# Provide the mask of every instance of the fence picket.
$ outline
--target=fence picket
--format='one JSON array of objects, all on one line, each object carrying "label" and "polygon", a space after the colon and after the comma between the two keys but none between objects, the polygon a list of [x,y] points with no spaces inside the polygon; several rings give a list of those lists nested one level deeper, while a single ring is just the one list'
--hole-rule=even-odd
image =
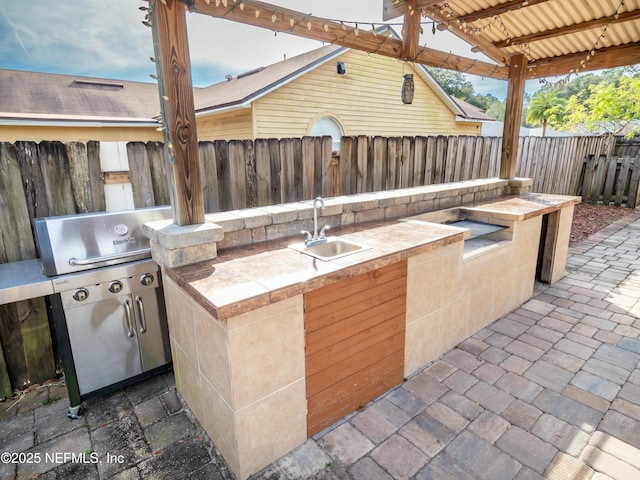
[{"label": "fence picket", "polygon": [[332,174],[331,166],[332,154],[332,139],[329,135],[324,137],[316,138],[314,144],[314,186],[311,198],[318,196],[332,196],[331,190],[332,188],[331,184]]},{"label": "fence picket", "polygon": [[639,184],[640,182],[640,157],[636,156],[634,161],[630,162],[633,168],[633,172],[631,176],[627,199],[627,208],[635,208],[638,204],[638,199],[640,192]]},{"label": "fence picket", "polygon": [[436,139],[433,137],[427,137],[426,143],[425,162],[425,171],[424,176],[423,185],[429,185],[433,183],[435,163],[436,147]]},{"label": "fence picket", "polygon": [[414,154],[413,167],[412,186],[419,186],[424,184],[425,167],[426,137],[416,137],[414,140]]},{"label": "fence picket", "polygon": [[629,175],[629,172],[631,164],[631,159],[628,157],[624,157],[626,158],[622,159],[621,165],[615,188],[616,190],[615,203],[616,207],[622,205]]},{"label": "fence picket", "polygon": [[269,144],[267,139],[255,139],[254,146],[256,165],[255,164],[256,174],[256,180],[257,202],[258,206],[265,206],[271,204],[271,165],[269,151]]},{"label": "fence picket", "polygon": [[373,190],[376,191],[385,189],[385,182],[387,163],[387,142],[385,138],[377,136],[373,138],[373,157],[374,161],[373,166]]},{"label": "fence picket", "polygon": [[602,203],[606,205],[610,204],[612,200],[613,191],[616,175],[617,166],[618,162],[616,158],[610,158],[606,170],[606,179],[604,185],[602,196]]},{"label": "fence picket", "polygon": [[[154,141],[146,143],[146,147],[149,157],[149,162],[153,185],[154,197],[157,205],[168,205],[172,204],[171,196],[173,192],[169,183],[171,170],[166,149],[163,143]],[[103,185],[96,179],[96,184],[92,184],[92,195],[94,199],[94,207],[93,211],[105,211],[105,197]],[[100,169],[99,142],[88,142],[88,154],[91,173],[92,165],[97,173]],[[101,207],[96,205],[101,203]]]},{"label": "fence picket", "polygon": [[368,160],[367,152],[368,150],[368,137],[364,136],[358,136],[356,140],[357,144],[357,164],[356,187],[356,192],[363,192],[367,191],[367,184],[368,170],[367,172]]},{"label": "fence picket", "polygon": [[604,176],[606,172],[606,157],[600,156],[597,162],[592,188],[590,203],[597,204],[600,199],[602,191],[604,180]]},{"label": "fence picket", "polygon": [[201,172],[203,195],[204,208],[206,213],[211,213],[220,211],[219,193],[218,184],[218,178],[214,144],[211,142],[199,142],[199,150]]}]

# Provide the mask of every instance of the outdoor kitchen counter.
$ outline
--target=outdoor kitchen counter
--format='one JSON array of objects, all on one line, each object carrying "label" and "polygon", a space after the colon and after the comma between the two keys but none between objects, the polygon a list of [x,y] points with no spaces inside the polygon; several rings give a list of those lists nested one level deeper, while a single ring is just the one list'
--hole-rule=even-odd
[{"label": "outdoor kitchen counter", "polygon": [[[289,244],[302,242],[304,237],[290,237],[252,245],[221,250],[218,257],[212,260],[165,270],[167,275],[190,294],[201,305],[219,320],[225,320],[248,311],[317,289],[326,285],[396,263],[412,256],[443,247],[449,244],[463,241],[467,231],[450,226],[407,219],[357,224],[332,229],[328,236],[343,238],[371,248],[330,261],[323,261],[288,248]],[[580,197],[537,194],[529,194],[516,197],[501,197],[485,203],[458,207],[487,217],[519,221],[553,212],[580,202]]]},{"label": "outdoor kitchen counter", "polygon": [[50,295],[54,293],[53,286],[51,278],[47,278],[43,273],[40,259],[35,259],[23,261],[0,264],[0,305]]}]

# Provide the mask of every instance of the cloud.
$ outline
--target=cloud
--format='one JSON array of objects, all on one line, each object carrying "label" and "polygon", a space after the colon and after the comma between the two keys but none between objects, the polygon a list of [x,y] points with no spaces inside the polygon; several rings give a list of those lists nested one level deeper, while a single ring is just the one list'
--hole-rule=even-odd
[{"label": "cloud", "polygon": [[154,67],[149,60],[153,50],[150,30],[141,24],[144,15],[131,0],[111,0],[107,3],[100,0],[58,0],[53,4],[48,0],[30,0],[26,6],[24,2],[10,2],[3,5],[3,16],[9,29],[3,28],[0,37],[0,63],[9,68],[17,68],[64,73],[104,76],[110,72],[121,72],[146,70],[153,73]]}]

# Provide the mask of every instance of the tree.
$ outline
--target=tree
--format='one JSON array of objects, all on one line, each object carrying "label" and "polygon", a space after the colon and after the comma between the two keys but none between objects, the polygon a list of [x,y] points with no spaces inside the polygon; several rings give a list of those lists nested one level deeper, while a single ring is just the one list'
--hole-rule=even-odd
[{"label": "tree", "polygon": [[467,102],[486,112],[494,103],[499,102],[498,98],[490,94],[483,95],[476,93],[472,83],[460,72],[432,67],[426,67],[429,71],[448,94]]},{"label": "tree", "polygon": [[543,88],[534,94],[528,106],[526,121],[533,125],[543,125],[542,136],[545,136],[547,127],[550,122],[556,124],[560,122],[564,112],[565,101],[558,94],[557,89],[551,88]]},{"label": "tree", "polygon": [[447,93],[472,104],[471,100],[475,95],[474,87],[471,82],[466,79],[462,73],[457,72],[450,70],[432,67],[427,67],[429,71],[442,86]]},{"label": "tree", "polygon": [[496,101],[487,109],[485,113],[489,116],[499,121],[504,121],[505,117],[506,105],[506,101]]},{"label": "tree", "polygon": [[596,85],[589,86],[588,92],[582,92],[578,95],[573,95],[567,103],[567,127],[575,129],[580,128],[590,132],[606,132],[616,136],[625,133],[630,136],[637,134],[640,127],[637,123],[640,118],[640,77],[621,76],[617,83],[604,81]]}]

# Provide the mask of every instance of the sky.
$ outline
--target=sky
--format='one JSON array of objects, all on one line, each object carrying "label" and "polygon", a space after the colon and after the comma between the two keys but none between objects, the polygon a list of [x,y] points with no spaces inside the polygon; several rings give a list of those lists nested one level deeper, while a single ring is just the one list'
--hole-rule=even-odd
[{"label": "sky", "polygon": [[[140,0],[0,0],[0,68],[78,75],[125,80],[152,82],[150,75],[155,73],[151,29],[142,24],[146,12],[139,10],[147,3]],[[193,82],[195,86],[204,87],[224,80],[225,76],[237,74],[273,63],[319,47],[321,43],[282,33],[276,34],[272,31],[188,12],[187,19]],[[382,24],[382,0],[272,0],[271,3],[329,19],[359,22],[360,25]],[[470,52],[470,46],[447,31],[433,34],[426,28],[420,44],[467,57],[488,60],[483,55]],[[506,97],[507,82],[469,75],[476,92],[482,94],[490,93],[502,100]],[[537,80],[527,83],[526,91],[532,93],[539,88]],[[401,22],[400,17],[389,22]]]}]

